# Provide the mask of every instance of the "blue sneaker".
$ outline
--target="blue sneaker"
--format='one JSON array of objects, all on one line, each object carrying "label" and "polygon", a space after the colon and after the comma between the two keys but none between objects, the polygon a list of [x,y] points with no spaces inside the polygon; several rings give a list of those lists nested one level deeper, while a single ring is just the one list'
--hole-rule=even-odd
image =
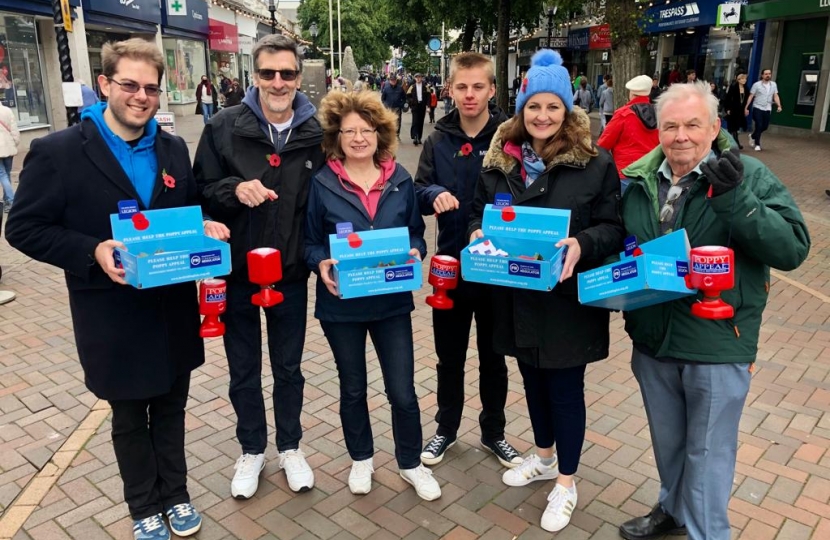
[{"label": "blue sneaker", "polygon": [[133,530],[135,540],[170,540],[170,533],[164,523],[162,514],[161,513],[139,520],[135,520]]},{"label": "blue sneaker", "polygon": [[199,531],[203,520],[192,504],[188,502],[176,505],[166,511],[172,531],[178,536],[183,537],[192,535]]}]

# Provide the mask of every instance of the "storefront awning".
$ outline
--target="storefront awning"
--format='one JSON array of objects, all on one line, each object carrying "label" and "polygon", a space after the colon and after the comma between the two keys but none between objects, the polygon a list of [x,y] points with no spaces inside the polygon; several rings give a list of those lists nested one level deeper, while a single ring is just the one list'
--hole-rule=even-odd
[{"label": "storefront awning", "polygon": [[770,0],[766,1],[742,6],[742,18],[747,22],[795,16],[817,14],[830,14],[830,3],[826,0],[802,0],[798,1],[786,0]]},{"label": "storefront awning", "polygon": [[[0,0],[0,10],[9,11],[34,15],[39,15],[53,17],[53,10],[51,0]],[[78,7],[80,4],[80,0],[69,0],[70,7]]]}]

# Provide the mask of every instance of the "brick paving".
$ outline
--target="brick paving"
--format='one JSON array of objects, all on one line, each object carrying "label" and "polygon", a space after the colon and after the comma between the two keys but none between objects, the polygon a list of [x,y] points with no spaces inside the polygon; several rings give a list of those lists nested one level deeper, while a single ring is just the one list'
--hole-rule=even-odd
[{"label": "brick paving", "polygon": [[[207,341],[207,363],[193,374],[187,418],[187,447],[191,495],[205,520],[200,539],[425,538],[550,538],[538,525],[550,483],[510,489],[500,482],[501,466],[479,447],[476,358],[471,351],[466,391],[467,403],[457,445],[434,471],[443,489],[442,499],[423,503],[399,477],[394,463],[390,420],[378,364],[370,352],[369,395],[377,453],[373,491],[367,496],[353,496],[347,486],[349,464],[339,423],[337,379],[328,345],[312,312],[314,287],[311,279],[308,332],[303,367],[306,378],[303,446],[316,473],[316,489],[301,495],[292,494],[277,467],[273,443],[257,496],[243,503],[229,498],[229,482],[239,449],[234,436],[235,417],[227,397],[228,375],[221,340]],[[756,372],[742,420],[738,461],[730,510],[734,539],[830,539],[830,206],[826,171],[830,170],[830,139],[765,136],[765,150],[756,154],[789,186],[807,219],[814,243],[808,261],[795,272],[773,272],[770,301],[765,313]],[[56,455],[97,403],[85,388],[75,349],[62,272],[24,257],[0,239],[0,259],[4,272],[2,288],[18,292],[17,300],[0,308],[0,512],[0,536],[23,540],[131,538],[131,524],[122,494],[106,419],[71,460],[54,473],[65,452]],[[591,365],[586,376],[588,428],[582,463],[578,473],[579,504],[570,526],[555,536],[562,539],[617,539],[617,524],[647,511],[656,499],[659,487],[641,397],[629,367],[630,345],[618,315],[613,316],[611,358]],[[436,377],[430,313],[424,302],[426,287],[417,297],[413,321],[417,362],[415,378],[425,436],[434,432]],[[507,435],[521,452],[532,448],[532,435],[516,364],[511,361]],[[193,153],[201,128],[200,117],[179,119],[179,129]],[[413,173],[420,150],[404,138],[399,159]],[[37,504],[18,530],[13,515],[26,504]],[[266,393],[274,386],[271,375],[262,375]],[[432,248],[432,219],[428,219],[428,242]]]}]

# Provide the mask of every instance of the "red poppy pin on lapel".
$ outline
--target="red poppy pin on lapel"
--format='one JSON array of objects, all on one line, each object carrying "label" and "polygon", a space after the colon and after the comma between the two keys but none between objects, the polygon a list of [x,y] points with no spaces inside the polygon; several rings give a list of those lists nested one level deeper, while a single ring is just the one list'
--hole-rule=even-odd
[{"label": "red poppy pin on lapel", "polygon": [[466,157],[470,155],[473,151],[473,147],[470,143],[466,143],[461,146],[460,150],[456,155],[456,157]]},{"label": "red poppy pin on lapel", "polygon": [[174,177],[167,173],[164,168],[162,171],[162,177],[165,187],[165,192],[168,189],[175,189],[176,181]]},{"label": "red poppy pin on lapel", "polygon": [[274,168],[279,167],[281,162],[280,157],[278,154],[267,154],[266,157],[269,161],[269,165]]}]

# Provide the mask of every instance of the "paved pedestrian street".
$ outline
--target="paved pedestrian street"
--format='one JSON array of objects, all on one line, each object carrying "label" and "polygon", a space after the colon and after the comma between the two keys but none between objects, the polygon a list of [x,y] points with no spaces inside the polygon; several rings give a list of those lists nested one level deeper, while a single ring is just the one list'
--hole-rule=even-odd
[{"label": "paved pedestrian street", "polygon": [[[393,456],[389,410],[377,361],[371,352],[369,401],[377,450],[373,488],[367,496],[352,496],[347,485],[350,462],[343,441],[338,412],[338,383],[331,352],[313,313],[314,281],[312,277],[303,370],[306,377],[302,446],[316,474],[316,487],[305,494],[292,494],[278,465],[272,436],[258,494],[246,502],[230,498],[230,482],[240,449],[235,440],[235,416],[227,395],[228,372],[221,339],[207,340],[207,363],[193,374],[186,424],[190,492],[205,521],[197,539],[322,539],[373,538],[522,539],[551,538],[538,525],[552,482],[540,482],[518,489],[501,483],[502,467],[479,446],[477,360],[471,349],[467,369],[466,406],[458,443],[434,471],[444,491],[441,499],[424,503],[399,476]],[[730,508],[734,539],[830,540],[830,241],[830,176],[830,140],[766,135],[763,153],[748,152],[768,164],[791,190],[806,217],[813,241],[810,256],[802,267],[792,272],[773,271],[769,305],[765,313],[755,374],[741,424],[737,468]],[[0,309],[0,538],[19,540],[131,539],[131,525],[110,441],[109,407],[86,390],[76,354],[63,274],[55,268],[29,260],[0,239],[0,263],[4,269],[0,289],[16,291],[18,299]],[[591,365],[586,376],[588,428],[578,479],[579,503],[570,525],[554,537],[569,540],[618,538],[617,526],[629,518],[646,513],[656,500],[659,486],[642,400],[629,367],[631,348],[618,313],[613,316],[611,358]],[[417,296],[413,317],[416,363],[415,379],[425,437],[434,434],[436,403],[435,352],[425,286]],[[516,363],[510,361],[507,437],[522,453],[532,448],[533,437]],[[176,120],[193,154],[202,126],[200,116]],[[399,161],[414,174],[420,150],[404,135]],[[262,376],[269,404],[273,379],[267,372]],[[433,219],[428,217],[427,244],[434,246]],[[24,157],[15,158],[15,182]],[[141,347],[124,336],[125,347]],[[401,133],[408,134],[409,114]]]}]

